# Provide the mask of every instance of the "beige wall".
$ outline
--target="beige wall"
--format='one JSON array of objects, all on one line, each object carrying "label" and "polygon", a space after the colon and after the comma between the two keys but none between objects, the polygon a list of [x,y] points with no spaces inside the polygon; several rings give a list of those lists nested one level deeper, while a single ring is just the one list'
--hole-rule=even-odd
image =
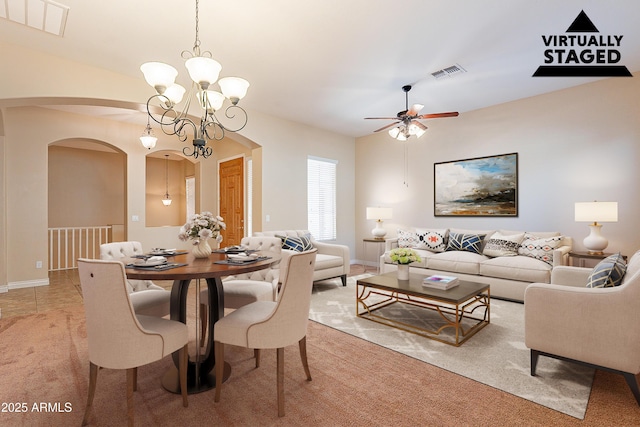
[{"label": "beige wall", "polygon": [[[640,194],[636,190],[640,177],[640,101],[640,80],[636,78],[612,78],[589,84],[462,114],[458,117],[428,121],[429,129],[423,137],[408,144],[408,170],[404,166],[404,144],[393,140],[385,132],[356,139],[356,236],[358,240],[369,235],[375,223],[365,219],[365,207],[370,206],[393,207],[393,219],[384,222],[389,236],[395,236],[397,228],[404,226],[469,228],[473,229],[556,230],[573,237],[576,249],[583,249],[582,240],[590,233],[587,224],[574,222],[574,203],[581,201],[617,201],[619,205],[619,222],[603,224],[602,232],[609,240],[607,251],[620,251],[629,255],[640,249],[640,222],[636,219],[640,208]],[[519,157],[519,214],[517,218],[459,218],[433,217],[433,163],[507,153],[517,152]],[[357,259],[371,259],[370,250],[366,258],[358,246]],[[403,186],[406,170],[409,186]]]},{"label": "beige wall", "polygon": [[[0,42],[3,54],[13,60],[0,62],[0,75],[4,76],[0,89],[0,104],[4,126],[0,143],[6,168],[0,179],[0,188],[6,189],[0,223],[6,224],[5,251],[0,245],[0,280],[0,288],[48,283],[46,268],[35,269],[36,261],[47,259],[47,146],[58,141],[77,138],[99,141],[115,147],[126,155],[125,223],[129,239],[143,242],[143,247],[186,247],[176,238],[179,227],[148,227],[145,222],[146,213],[145,164],[148,151],[141,146],[138,138],[144,126],[118,122],[34,106],[52,104],[120,106],[140,111],[151,90],[142,79],[119,75]],[[254,221],[254,230],[264,229],[306,228],[306,159],[308,155],[338,159],[338,242],[354,246],[354,207],[355,173],[353,167],[355,159],[354,139],[249,110],[249,121],[245,129],[233,138],[251,147],[253,158],[261,154],[261,158],[255,165],[262,193],[256,197],[255,213],[261,216]],[[217,153],[212,158],[199,161],[194,165],[196,175],[200,178],[198,211],[217,211],[217,193],[210,190],[217,188]],[[153,151],[171,150],[181,152],[184,145],[156,130],[158,144]],[[43,80],[39,74],[42,69],[47,69],[48,79]],[[266,214],[272,218],[269,223],[263,222]]]},{"label": "beige wall", "polygon": [[[182,226],[186,219],[186,203],[185,176],[194,175],[193,164],[187,160],[168,160],[167,164],[164,159],[148,156],[146,160],[146,192],[145,219],[147,227]],[[171,205],[165,206],[162,202],[168,185],[169,194],[172,200]],[[166,169],[168,173],[164,174]]]},{"label": "beige wall", "polygon": [[125,223],[125,210],[123,194],[125,193],[125,156],[121,153],[112,153],[101,151],[54,146],[50,146],[48,153],[48,227],[66,227],[99,226]]}]

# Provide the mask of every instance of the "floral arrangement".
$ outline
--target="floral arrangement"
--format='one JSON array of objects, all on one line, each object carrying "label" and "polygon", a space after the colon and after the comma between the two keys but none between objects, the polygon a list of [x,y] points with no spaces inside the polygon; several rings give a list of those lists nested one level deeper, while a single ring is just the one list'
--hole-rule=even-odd
[{"label": "floral arrangement", "polygon": [[391,250],[389,254],[391,259],[394,263],[405,265],[405,264],[409,264],[413,262],[421,262],[422,260],[418,253],[414,250],[410,248],[396,248]]},{"label": "floral arrangement", "polygon": [[223,221],[223,218],[219,216],[215,216],[210,212],[203,212],[199,214],[192,215],[187,222],[182,227],[177,237],[182,241],[193,240],[193,244],[195,245],[199,244],[201,240],[205,240],[213,238],[220,242],[222,241],[221,230],[226,229],[226,225]]}]

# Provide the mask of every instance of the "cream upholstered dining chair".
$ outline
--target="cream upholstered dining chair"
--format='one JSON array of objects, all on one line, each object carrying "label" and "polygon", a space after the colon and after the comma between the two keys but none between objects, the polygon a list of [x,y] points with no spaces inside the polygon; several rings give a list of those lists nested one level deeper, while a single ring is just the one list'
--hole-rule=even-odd
[{"label": "cream upholstered dining chair", "polygon": [[183,406],[188,407],[186,378],[188,357],[187,349],[188,333],[187,324],[155,316],[135,315],[128,293],[124,266],[121,262],[113,260],[100,260],[78,259],[78,267],[85,310],[90,366],[89,389],[83,424],[88,422],[94,398],[99,368],[118,369],[126,369],[127,387],[127,404],[129,424],[132,427],[134,418],[133,393],[137,388],[137,367],[157,361],[179,350],[179,375]]},{"label": "cream upholstered dining chair", "polygon": [[[171,292],[157,285],[149,280],[141,280],[127,279],[127,289],[130,294],[130,298],[136,314],[164,317],[170,313],[170,296]],[[136,241],[125,241],[123,242],[113,242],[100,245],[100,259],[107,260],[120,260],[127,263],[133,257],[144,254],[141,243]]]},{"label": "cream upholstered dining chair", "polygon": [[[278,284],[280,276],[280,265],[276,264],[270,268],[228,277],[223,280],[224,304],[225,308],[235,309],[255,301],[275,301],[278,293]],[[248,250],[255,250],[274,254],[278,256],[282,255],[282,242],[280,238],[263,236],[265,237],[246,237],[241,240],[241,245]],[[207,319],[208,289],[204,288],[200,294],[200,317],[202,326],[201,330],[202,338],[200,342],[203,346],[205,342]]]},{"label": "cream upholstered dining chair", "polygon": [[[313,274],[317,249],[294,254],[282,261],[286,264],[286,272],[277,301],[257,301],[241,307],[214,323],[214,347],[216,361],[224,361],[224,345],[227,344],[254,349],[256,360],[256,368],[260,365],[260,349],[277,349],[277,388],[278,416],[284,416],[284,347],[298,342],[302,362],[308,381],[312,381],[306,355],[306,336],[313,282]],[[216,363],[216,380],[215,401],[219,403],[224,372],[224,363]]]}]

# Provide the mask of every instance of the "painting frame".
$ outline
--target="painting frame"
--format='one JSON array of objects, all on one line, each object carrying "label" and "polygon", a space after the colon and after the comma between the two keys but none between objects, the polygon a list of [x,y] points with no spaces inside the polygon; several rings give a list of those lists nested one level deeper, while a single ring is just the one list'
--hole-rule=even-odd
[{"label": "painting frame", "polygon": [[518,153],[503,154],[434,163],[434,217],[518,217]]}]

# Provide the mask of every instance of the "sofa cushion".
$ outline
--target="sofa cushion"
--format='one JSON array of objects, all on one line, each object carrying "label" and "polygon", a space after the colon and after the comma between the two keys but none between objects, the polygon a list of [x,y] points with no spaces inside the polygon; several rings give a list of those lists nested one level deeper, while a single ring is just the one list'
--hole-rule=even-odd
[{"label": "sofa cushion", "polygon": [[524,237],[524,232],[516,234],[506,235],[498,231],[491,236],[487,242],[483,250],[483,254],[491,257],[508,256],[514,256],[518,255],[518,249]]},{"label": "sofa cushion", "polygon": [[321,270],[335,267],[339,267],[343,266],[343,261],[342,257],[331,255],[317,253],[316,256],[315,266],[314,270]]},{"label": "sofa cushion", "polygon": [[545,262],[553,266],[553,251],[561,245],[563,241],[563,237],[559,236],[543,238],[538,238],[532,234],[526,233],[517,254],[531,257]]},{"label": "sofa cushion", "polygon": [[626,264],[621,254],[617,253],[609,256],[599,262],[594,268],[588,278],[587,283],[587,287],[592,288],[614,287],[620,285],[626,272]]},{"label": "sofa cushion", "polygon": [[466,234],[451,232],[449,234],[446,251],[465,251],[480,254],[482,253],[482,245],[485,234]]},{"label": "sofa cushion", "polygon": [[416,235],[417,241],[416,248],[429,250],[435,252],[442,252],[446,249],[448,229],[416,229]]},{"label": "sofa cushion", "polygon": [[523,256],[509,256],[507,257],[498,257],[489,259],[480,263],[479,270],[481,276],[493,277],[526,282],[550,283],[552,266],[545,262],[531,257]]},{"label": "sofa cushion", "polygon": [[427,268],[435,270],[445,271],[454,273],[479,274],[479,267],[481,262],[485,261],[490,258],[483,255],[466,251],[446,251],[448,252],[436,253],[427,258]]},{"label": "sofa cushion", "polygon": [[309,235],[295,237],[293,236],[287,236],[277,235],[282,241],[282,248],[292,250],[299,252],[307,251],[313,249],[313,245],[311,241],[311,236]]},{"label": "sofa cushion", "polygon": [[397,233],[398,243],[398,247],[403,248],[412,248],[416,246],[418,242],[416,233],[411,230],[406,230],[398,229]]}]

